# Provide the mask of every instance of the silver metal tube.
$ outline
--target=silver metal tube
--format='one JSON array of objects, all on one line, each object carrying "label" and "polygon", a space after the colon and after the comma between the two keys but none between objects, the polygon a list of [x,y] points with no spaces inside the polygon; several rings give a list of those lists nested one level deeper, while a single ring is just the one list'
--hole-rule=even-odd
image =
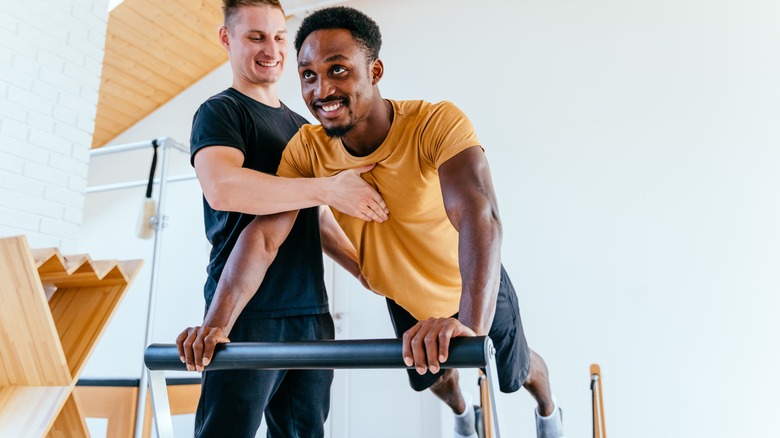
[{"label": "silver metal tube", "polygon": [[[154,420],[154,426],[158,438],[173,438],[173,431],[172,418],[164,373],[164,371],[160,371],[148,370],[148,376]],[[135,430],[138,431],[138,426]]]},{"label": "silver metal tube", "polygon": [[[145,140],[147,141],[142,141],[118,145],[106,146],[99,148],[93,149],[89,152],[91,157],[96,156],[107,155],[125,152],[128,151],[152,147],[152,142],[155,140]],[[163,144],[168,138],[162,138],[158,139],[157,138],[158,144]]]},{"label": "silver metal tube", "polygon": [[[154,247],[153,258],[151,270],[151,282],[148,302],[147,323],[144,346],[151,344],[154,324],[156,301],[159,279],[159,269],[163,232],[165,225],[165,207],[168,172],[167,162],[169,154],[168,137],[160,145],[161,152],[160,171],[160,182],[157,202],[158,206],[156,215],[154,216],[155,222]],[[139,387],[135,433],[135,438],[141,438],[142,436],[148,380],[145,366],[142,362],[141,376]]]},{"label": "silver metal tube", "polygon": [[[109,184],[87,187],[86,193],[93,193],[118,190],[142,186],[146,186],[148,184],[148,180],[144,179],[145,180],[138,180],[120,183]],[[197,179],[197,175],[191,174],[193,175],[179,175],[168,178],[167,182],[176,182]],[[154,180],[154,184],[160,184],[160,178]]]},{"label": "silver metal tube", "polygon": [[488,340],[488,344],[485,359],[487,363],[485,370],[485,374],[487,378],[489,389],[490,387],[489,395],[491,407],[493,424],[492,430],[495,438],[500,438],[499,417],[499,404],[498,406],[496,395],[499,388],[497,368],[495,355],[496,351],[493,345],[492,340]]}]

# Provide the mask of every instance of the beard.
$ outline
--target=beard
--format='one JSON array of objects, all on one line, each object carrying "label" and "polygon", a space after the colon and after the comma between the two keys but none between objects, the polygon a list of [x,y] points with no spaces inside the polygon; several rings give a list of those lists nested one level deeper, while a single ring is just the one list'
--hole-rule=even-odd
[{"label": "beard", "polygon": [[323,127],[325,132],[328,137],[335,138],[340,138],[345,136],[354,128],[356,123],[353,121],[346,125],[329,127]]}]

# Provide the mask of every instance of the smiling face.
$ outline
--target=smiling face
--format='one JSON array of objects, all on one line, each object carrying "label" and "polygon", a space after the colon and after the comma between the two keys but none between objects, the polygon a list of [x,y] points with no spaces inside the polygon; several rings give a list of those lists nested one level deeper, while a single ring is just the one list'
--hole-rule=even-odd
[{"label": "smiling face", "polygon": [[298,68],[303,98],[313,115],[322,125],[327,135],[334,137],[344,137],[356,127],[368,120],[371,112],[383,103],[376,86],[382,74],[382,63],[378,60],[368,61],[366,48],[353,37],[351,31],[344,29],[324,29],[313,32],[306,37],[300,49],[298,57]]},{"label": "smiling face", "polygon": [[227,25],[220,28],[220,40],[222,44],[228,51],[234,79],[234,87],[240,90],[245,87],[268,86],[274,84],[281,76],[288,48],[287,37],[287,31],[284,14],[279,8],[266,5],[258,6],[241,6]]}]

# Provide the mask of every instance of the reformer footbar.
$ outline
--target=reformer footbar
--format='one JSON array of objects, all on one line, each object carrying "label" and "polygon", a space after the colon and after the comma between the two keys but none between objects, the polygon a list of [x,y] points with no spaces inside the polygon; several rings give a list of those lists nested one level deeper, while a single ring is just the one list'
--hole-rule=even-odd
[{"label": "reformer footbar", "polygon": [[[408,369],[402,358],[402,341],[398,339],[368,339],[364,340],[345,340],[298,342],[250,343],[219,344],[207,370],[263,369]],[[177,348],[174,344],[151,344],[145,351],[144,360],[148,370],[155,427],[159,438],[173,438],[173,428],[164,375],[165,371],[186,371],[186,365],[180,361]],[[495,360],[495,350],[489,337],[463,337],[451,339],[448,362],[441,364],[441,368],[484,368],[490,391],[493,436],[499,438],[498,407],[495,396],[497,388],[497,372]]]}]

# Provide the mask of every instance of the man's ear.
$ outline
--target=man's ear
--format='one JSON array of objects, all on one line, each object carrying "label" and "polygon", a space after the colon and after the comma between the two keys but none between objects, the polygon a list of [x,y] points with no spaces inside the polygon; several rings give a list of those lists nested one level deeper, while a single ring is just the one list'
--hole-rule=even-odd
[{"label": "man's ear", "polygon": [[383,75],[384,71],[383,62],[377,58],[372,64],[371,68],[372,78],[372,85],[377,85],[381,79]]},{"label": "man's ear", "polygon": [[218,34],[219,40],[221,44],[225,49],[229,49],[229,39],[228,30],[226,26],[225,25],[221,25],[218,29]]}]

